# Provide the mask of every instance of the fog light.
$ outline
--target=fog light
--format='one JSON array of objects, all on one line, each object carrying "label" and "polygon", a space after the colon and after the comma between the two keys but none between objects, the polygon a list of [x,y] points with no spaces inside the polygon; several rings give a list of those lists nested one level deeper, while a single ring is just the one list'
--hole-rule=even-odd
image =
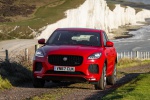
[{"label": "fog light", "polygon": [[41,71],[42,69],[42,63],[40,62],[36,62],[35,65],[35,71]]},{"label": "fog light", "polygon": [[95,74],[99,73],[99,68],[97,64],[90,64],[88,69],[90,73],[95,73]]}]

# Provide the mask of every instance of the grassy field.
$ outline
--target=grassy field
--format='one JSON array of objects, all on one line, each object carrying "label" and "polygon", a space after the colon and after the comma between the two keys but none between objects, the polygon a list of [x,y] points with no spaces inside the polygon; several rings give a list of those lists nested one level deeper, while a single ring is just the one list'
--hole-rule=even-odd
[{"label": "grassy field", "polygon": [[121,87],[109,94],[102,99],[105,100],[149,100],[150,96],[150,73],[145,73],[147,74],[141,74],[135,79]]}]

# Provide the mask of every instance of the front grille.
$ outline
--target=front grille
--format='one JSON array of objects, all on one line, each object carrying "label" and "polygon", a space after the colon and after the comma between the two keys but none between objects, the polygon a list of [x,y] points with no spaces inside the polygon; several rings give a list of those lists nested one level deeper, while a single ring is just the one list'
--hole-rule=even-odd
[{"label": "front grille", "polygon": [[86,75],[82,72],[77,71],[75,72],[71,72],[59,71],[48,70],[45,74],[59,74],[72,75]]},{"label": "front grille", "polygon": [[48,58],[48,62],[53,65],[64,66],[77,66],[81,65],[83,61],[83,57],[81,56],[67,55],[49,55]]}]

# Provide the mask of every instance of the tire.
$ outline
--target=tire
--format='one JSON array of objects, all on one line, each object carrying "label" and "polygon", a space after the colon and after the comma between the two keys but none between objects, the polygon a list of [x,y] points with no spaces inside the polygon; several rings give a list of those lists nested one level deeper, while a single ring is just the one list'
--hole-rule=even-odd
[{"label": "tire", "polygon": [[115,63],[113,72],[111,76],[108,76],[107,81],[108,84],[110,85],[114,85],[116,83],[117,79],[117,70],[116,65]]},{"label": "tire", "polygon": [[105,90],[107,84],[106,79],[106,65],[104,63],[104,65],[101,77],[99,81],[98,81],[96,85],[95,83],[95,89],[98,90]]},{"label": "tire", "polygon": [[36,88],[43,88],[45,83],[45,80],[34,78],[33,81],[33,86]]}]

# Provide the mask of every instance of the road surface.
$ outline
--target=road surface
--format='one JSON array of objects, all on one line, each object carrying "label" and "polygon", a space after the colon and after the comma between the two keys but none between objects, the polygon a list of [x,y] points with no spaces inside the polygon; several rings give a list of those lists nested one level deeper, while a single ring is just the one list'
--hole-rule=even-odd
[{"label": "road surface", "polygon": [[5,58],[5,54],[6,56],[5,51],[6,50],[8,50],[8,52],[10,56],[10,57],[14,55],[18,55],[20,53],[25,53],[20,51],[26,50],[24,49],[27,48],[31,51],[28,51],[33,53],[35,49],[34,48],[30,49],[29,48],[33,47],[37,44],[38,44],[37,40],[35,39],[17,39],[15,40],[9,40],[1,41],[0,44],[0,58],[3,58],[1,59]]}]

